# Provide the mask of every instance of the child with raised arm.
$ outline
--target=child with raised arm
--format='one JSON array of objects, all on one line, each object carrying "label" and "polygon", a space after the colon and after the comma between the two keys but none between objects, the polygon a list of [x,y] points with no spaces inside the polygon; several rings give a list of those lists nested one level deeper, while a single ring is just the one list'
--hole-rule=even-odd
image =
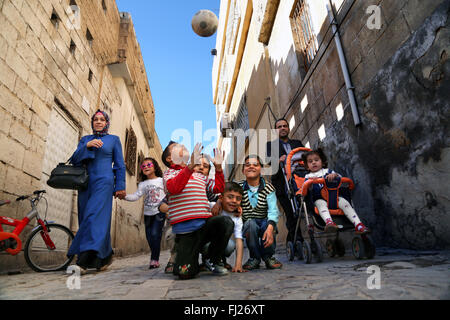
[{"label": "child with raised arm", "polygon": [[164,189],[164,185],[162,177],[162,171],[158,163],[155,159],[148,157],[143,160],[140,166],[141,172],[140,170],[141,181],[138,186],[138,190],[132,194],[127,194],[124,199],[128,201],[136,201],[144,195],[144,217],[146,236],[151,252],[149,269],[157,268],[160,266],[159,261],[161,245],[162,230],[165,222],[165,214],[168,210],[167,205],[163,202],[166,196]]},{"label": "child with raised arm", "polygon": [[206,192],[207,186],[212,193],[222,193],[224,186],[224,178],[222,170],[223,155],[220,150],[214,150],[214,157],[213,161],[216,171],[214,183],[210,184],[206,176],[194,172],[195,165],[200,163],[201,145],[197,143],[189,161],[189,153],[183,145],[171,142],[163,153],[169,168],[164,175],[165,184],[168,193],[169,211],[168,218],[172,227],[172,231],[176,236],[175,240],[177,249],[172,273],[182,279],[189,279],[195,277],[199,271],[198,259],[200,250],[207,242],[212,242],[207,253],[215,274],[228,274],[227,270],[220,266],[221,253],[224,251],[233,227],[229,220],[222,216],[213,217],[210,212]]},{"label": "child with raised arm", "polygon": [[[328,169],[327,158],[321,149],[317,149],[303,154],[305,167],[311,172],[305,175],[305,179],[324,178],[331,182],[340,175],[332,170]],[[325,222],[325,232],[335,232],[338,230],[338,226],[333,221],[329,212],[327,202],[322,198],[320,190],[324,187],[318,183],[311,186],[312,192],[312,197],[314,204],[317,208],[321,217]],[[369,233],[370,231],[360,220],[357,214],[348,201],[344,197],[339,197],[339,207],[344,213],[347,218],[354,224],[356,233],[361,234]]]}]

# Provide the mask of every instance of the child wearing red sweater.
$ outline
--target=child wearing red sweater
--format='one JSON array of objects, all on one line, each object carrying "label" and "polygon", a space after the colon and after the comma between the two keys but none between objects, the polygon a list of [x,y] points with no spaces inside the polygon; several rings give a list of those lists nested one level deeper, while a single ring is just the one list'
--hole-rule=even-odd
[{"label": "child wearing red sweater", "polygon": [[176,236],[175,240],[177,249],[173,271],[180,279],[189,279],[195,277],[199,271],[199,254],[201,249],[207,242],[211,242],[207,256],[211,265],[213,273],[221,275],[229,273],[226,269],[220,265],[221,255],[227,246],[227,242],[233,230],[232,220],[222,216],[213,217],[210,212],[206,190],[216,193],[224,192],[224,176],[222,171],[223,153],[219,150],[214,150],[214,157],[213,162],[216,170],[215,179],[211,180],[199,173],[194,173],[194,166],[201,162],[201,145],[197,144],[189,160],[189,154],[185,146],[171,142],[163,152],[163,161],[169,168],[164,175],[164,180],[168,195],[169,209],[168,218],[172,227],[172,231]]}]

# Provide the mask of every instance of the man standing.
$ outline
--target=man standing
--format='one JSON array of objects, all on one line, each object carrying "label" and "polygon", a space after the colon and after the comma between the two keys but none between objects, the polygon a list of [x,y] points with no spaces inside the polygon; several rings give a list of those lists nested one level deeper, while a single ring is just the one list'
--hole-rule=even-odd
[{"label": "man standing", "polygon": [[297,240],[303,241],[300,230],[298,230],[297,235],[298,239],[294,239],[296,223],[296,219],[294,217],[294,213],[288,196],[288,192],[282,170],[281,169],[281,164],[285,165],[287,156],[294,148],[303,147],[301,140],[289,139],[290,128],[287,120],[283,118],[275,121],[275,129],[278,131],[279,139],[274,140],[273,143],[279,143],[279,158],[272,158],[271,150],[272,146],[272,141],[267,142],[266,149],[267,156],[270,160],[272,166],[278,166],[275,174],[271,176],[271,182],[276,190],[276,196],[280,203],[285,213],[286,219],[286,225],[288,232],[286,242]]}]

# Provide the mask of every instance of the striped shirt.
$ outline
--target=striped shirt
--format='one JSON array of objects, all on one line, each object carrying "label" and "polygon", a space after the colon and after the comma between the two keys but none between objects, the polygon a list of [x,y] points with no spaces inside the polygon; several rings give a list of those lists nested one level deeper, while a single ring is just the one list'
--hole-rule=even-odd
[{"label": "striped shirt", "polygon": [[242,218],[244,222],[251,219],[263,219],[267,218],[275,227],[278,222],[279,211],[277,204],[277,199],[275,193],[275,188],[269,183],[265,182],[264,178],[261,178],[261,182],[254,192],[245,180],[238,183],[242,186],[244,193],[241,204],[242,210],[243,211]]},{"label": "striped shirt", "polygon": [[219,193],[223,192],[224,186],[224,177],[223,172],[216,172],[215,179],[209,179],[205,176],[199,173],[195,173],[187,167],[182,168],[178,166],[173,166],[165,172],[164,179],[168,195],[169,209],[168,219],[171,225],[190,220],[197,219],[203,219],[210,218],[211,216],[208,200],[206,193],[207,191],[215,193]]}]

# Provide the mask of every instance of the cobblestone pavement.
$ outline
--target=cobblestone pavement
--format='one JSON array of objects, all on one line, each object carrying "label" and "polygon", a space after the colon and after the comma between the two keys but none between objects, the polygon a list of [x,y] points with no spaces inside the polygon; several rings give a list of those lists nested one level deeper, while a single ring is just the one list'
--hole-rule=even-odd
[{"label": "cobblestone pavement", "polygon": [[[325,257],[322,263],[305,264],[301,261],[288,262],[281,247],[275,256],[284,264],[282,270],[266,270],[262,263],[260,269],[247,273],[216,276],[208,272],[203,272],[195,279],[182,281],[164,273],[164,267],[169,257],[169,251],[163,251],[161,255],[161,268],[148,270],[149,254],[144,254],[116,259],[107,271],[89,273],[80,277],[80,289],[69,289],[66,284],[70,276],[63,272],[41,273],[29,272],[11,275],[0,275],[0,300],[10,299],[77,300],[91,299],[95,300],[158,299],[171,300],[175,299],[190,300],[294,300],[365,299],[401,300],[406,299],[450,299],[450,251],[437,251],[419,252],[378,248],[376,258],[369,260],[357,260],[349,253],[340,258]],[[380,289],[369,289],[367,284],[375,285],[378,283],[368,278],[376,275],[368,272],[367,268],[372,265],[378,266],[380,271]]]}]

